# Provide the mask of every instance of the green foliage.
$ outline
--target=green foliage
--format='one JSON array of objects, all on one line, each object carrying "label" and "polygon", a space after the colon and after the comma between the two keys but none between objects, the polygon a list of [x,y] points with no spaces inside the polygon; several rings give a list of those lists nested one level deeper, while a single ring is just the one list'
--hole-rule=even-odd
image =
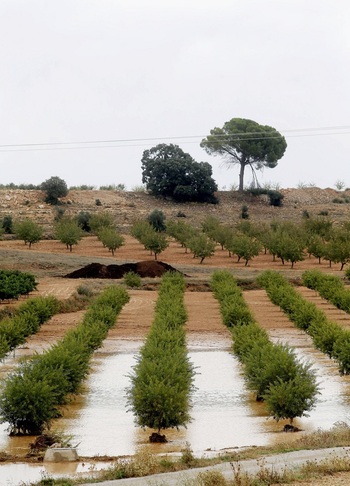
[{"label": "green foliage", "polygon": [[92,185],[82,184],[83,185],[75,186],[71,186],[70,185],[69,190],[76,190],[83,191],[92,190],[96,189],[96,187]]},{"label": "green foliage", "polygon": [[306,248],[308,253],[318,259],[319,263],[321,263],[321,259],[325,254],[325,244],[321,236],[317,234],[311,234],[307,239],[307,244]]},{"label": "green foliage", "polygon": [[[242,294],[234,278],[229,272],[221,271],[212,275],[211,285],[215,296],[219,301],[224,323],[232,328],[233,344],[233,350],[243,364],[245,377],[248,387],[255,391],[259,400],[266,399],[269,412],[277,421],[281,418],[288,418],[292,421],[294,417],[301,416],[314,407],[318,390],[318,386],[315,380],[315,374],[310,370],[310,366],[302,363],[297,360],[294,352],[286,345],[270,343],[266,332],[260,328],[251,315]],[[290,391],[282,397],[281,389]],[[241,316],[246,315],[246,320]]]},{"label": "green foliage", "polygon": [[251,167],[254,176],[255,175],[254,168],[259,170],[265,167],[274,168],[283,156],[287,146],[285,138],[277,131],[271,127],[261,125],[254,121],[246,119],[234,118],[224,124],[223,128],[214,128],[206,138],[202,140],[201,145],[209,154],[223,156],[228,164],[237,164],[240,166],[239,185],[239,190],[243,192],[244,182],[244,173],[246,166]]},{"label": "green foliage", "polygon": [[188,242],[188,246],[195,258],[200,258],[200,263],[202,263],[205,258],[212,256],[215,252],[215,242],[210,238],[209,238],[204,234],[199,234],[191,237]]},{"label": "green foliage", "polygon": [[5,355],[19,345],[24,343],[27,337],[37,332],[42,324],[59,311],[59,304],[56,298],[52,297],[36,297],[22,304],[13,316],[5,318],[0,321],[0,359],[4,359]]},{"label": "green foliage", "polygon": [[133,372],[130,376],[132,385],[128,391],[128,399],[130,407],[136,417],[137,424],[143,427],[149,427],[158,430],[182,426],[186,425],[190,419],[189,410],[190,406],[189,395],[192,389],[194,370],[187,357],[184,324],[187,317],[183,302],[184,282],[182,275],[175,273],[166,273],[162,279],[156,306],[156,314],[149,334],[145,343],[141,349],[139,358]]},{"label": "green foliage", "polygon": [[45,427],[59,414],[54,404],[54,399],[51,386],[44,379],[37,381],[26,371],[30,369],[23,364],[19,370],[9,375],[2,393],[0,400],[1,421],[10,423],[13,431],[20,433],[31,435],[35,435],[40,434]]},{"label": "green foliage", "polygon": [[274,418],[277,421],[281,419],[288,419],[292,422],[294,417],[300,417],[306,415],[308,411],[312,410],[315,406],[317,401],[317,394],[319,394],[319,390],[314,374],[306,364],[302,373],[298,372],[292,379],[285,381],[280,378],[271,384],[265,395],[266,404],[269,412]]},{"label": "green foliage", "polygon": [[13,220],[11,215],[5,215],[2,221],[1,226],[5,234],[12,234],[13,230]]},{"label": "green foliage", "polygon": [[167,225],[167,233],[171,236],[184,247],[187,253],[188,244],[191,238],[197,231],[189,224],[183,221],[169,221]]},{"label": "green foliage", "polygon": [[11,299],[17,298],[22,295],[26,295],[36,289],[37,285],[35,280],[35,276],[29,273],[23,272],[16,270],[0,270],[0,300]]},{"label": "green foliage", "polygon": [[112,254],[114,257],[115,250],[119,248],[124,245],[125,241],[123,236],[118,233],[115,229],[107,227],[105,227],[99,231],[98,236],[99,239],[102,243]]},{"label": "green foliage", "polygon": [[326,215],[319,215],[318,217],[305,219],[303,221],[303,225],[307,233],[313,235],[319,235],[323,241],[328,241],[331,237],[333,226],[333,221]]},{"label": "green foliage", "polygon": [[160,233],[154,230],[150,226],[151,231],[147,232],[142,238],[142,242],[145,248],[155,255],[155,260],[157,260],[157,256],[161,253],[168,247],[168,243],[166,235]]},{"label": "green foliage", "polygon": [[60,241],[65,244],[67,248],[71,253],[73,245],[76,245],[82,239],[83,233],[81,228],[76,221],[68,218],[64,218],[58,222],[55,226],[55,237]]},{"label": "green foliage", "polygon": [[147,189],[154,195],[159,196],[171,197],[177,201],[217,202],[214,193],[217,189],[217,185],[212,178],[212,168],[208,163],[204,162],[197,163],[189,154],[182,151],[179,146],[171,144],[160,144],[152,148],[143,152],[142,161],[142,182],[146,184]]},{"label": "green foliage", "polygon": [[242,258],[245,262],[245,266],[255,257],[253,256],[258,256],[261,249],[262,245],[258,240],[246,235],[242,234],[240,235],[234,236],[226,243],[226,247],[230,253],[236,254],[239,262]]},{"label": "green foliage", "polygon": [[133,288],[137,288],[141,287],[142,283],[142,280],[140,276],[136,273],[132,271],[128,271],[130,272],[125,273],[123,279],[124,279],[124,283],[129,287]]},{"label": "green foliage", "polygon": [[103,185],[99,187],[100,190],[115,191],[125,191],[126,187],[125,184],[121,183],[117,184],[117,185],[115,184]]},{"label": "green foliage", "polygon": [[62,207],[56,207],[55,209],[55,213],[54,220],[55,222],[59,222],[63,218],[65,213],[65,209]]},{"label": "green foliage", "polygon": [[100,213],[96,213],[92,215],[91,214],[90,221],[89,220],[91,231],[96,235],[98,235],[101,230],[105,228],[115,228],[114,220],[112,215],[110,213],[106,212],[102,212]]},{"label": "green foliage", "polygon": [[59,203],[59,199],[67,195],[68,194],[68,190],[66,182],[57,176],[53,176],[45,181],[41,184],[41,190],[46,193],[45,201],[49,204],[56,205]]},{"label": "green foliage", "polygon": [[165,222],[166,218],[165,214],[161,211],[157,209],[155,209],[148,215],[147,220],[148,222],[155,231],[160,232],[165,232],[166,230],[166,224]]},{"label": "green foliage", "polygon": [[110,327],[114,325],[116,318],[122,307],[128,300],[128,293],[121,287],[111,286],[96,298],[86,313],[81,324],[66,334],[64,338],[41,355],[36,355],[30,360],[21,364],[18,369],[6,378],[0,400],[0,407],[1,421],[9,423],[12,433],[36,434],[41,433],[44,428],[48,428],[53,418],[59,417],[60,412],[58,407],[66,402],[66,394],[71,393],[77,393],[81,382],[87,375],[89,368],[89,360],[92,352],[100,346]]},{"label": "green foliage", "polygon": [[[289,318],[299,327],[305,330],[310,334],[316,347],[338,362],[339,366],[339,370],[341,374],[350,374],[350,333],[334,323],[329,322],[324,313],[320,310],[311,302],[306,301],[287,281],[282,275],[272,271],[266,271],[257,277],[257,283],[266,289],[268,295],[272,302],[281,307],[283,311],[287,313]],[[303,273],[303,283],[311,288],[314,288],[324,295],[336,296],[341,295],[342,285],[339,279],[334,279],[330,276],[322,275],[317,270]]]},{"label": "green foliage", "polygon": [[249,219],[249,209],[247,205],[243,205],[241,208],[240,218],[245,220]]},{"label": "green foliage", "polygon": [[279,207],[282,206],[282,201],[283,203],[284,196],[280,191],[267,188],[251,188],[247,191],[254,196],[267,195],[269,199],[269,202],[271,206]]},{"label": "green foliage", "polygon": [[153,232],[154,231],[148,221],[140,220],[135,222],[134,223],[131,228],[131,235],[141,243],[144,244],[143,242],[147,235]]},{"label": "green foliage", "polygon": [[82,230],[83,231],[89,233],[91,232],[91,228],[90,224],[91,214],[88,212],[84,211],[80,211],[76,217],[76,221],[78,225]]},{"label": "green foliage", "polygon": [[340,277],[325,274],[316,270],[312,270],[310,271],[305,271],[302,276],[302,280],[304,285],[317,291],[321,296],[329,301],[338,308],[350,314],[350,291],[345,287],[343,282]]},{"label": "green foliage", "polygon": [[276,256],[281,259],[283,265],[287,261],[291,261],[291,266],[293,269],[295,262],[304,260],[304,249],[306,244],[304,231],[301,227],[291,223],[272,223],[270,230],[260,236],[260,240],[273,256],[274,261]]},{"label": "green foliage", "polygon": [[15,233],[18,238],[24,241],[25,245],[29,244],[29,248],[31,248],[31,245],[38,242],[42,239],[43,233],[43,228],[35,222],[29,219],[27,219],[21,222],[15,223],[14,228]]},{"label": "green foliage", "polygon": [[343,270],[345,264],[347,264],[350,260],[350,240],[347,239],[338,234],[336,237],[331,239],[324,248],[324,252],[323,257],[331,263],[341,263],[340,270]]},{"label": "green foliage", "polygon": [[213,240],[220,244],[222,249],[224,249],[226,243],[232,236],[233,232],[232,228],[226,225],[221,224],[219,220],[212,216],[207,216],[201,225],[204,233]]}]

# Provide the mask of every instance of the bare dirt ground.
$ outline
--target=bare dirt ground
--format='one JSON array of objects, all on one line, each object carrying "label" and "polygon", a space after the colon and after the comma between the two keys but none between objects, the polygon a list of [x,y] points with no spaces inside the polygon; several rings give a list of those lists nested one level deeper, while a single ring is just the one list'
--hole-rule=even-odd
[{"label": "bare dirt ground", "polygon": [[[61,299],[68,298],[80,284],[100,284],[99,282],[63,278],[66,274],[94,262],[106,264],[133,262],[154,259],[136,240],[126,234],[125,244],[113,257],[94,236],[85,238],[70,253],[61,242],[53,240],[44,240],[34,245],[29,249],[20,241],[7,239],[0,242],[0,268],[17,269],[34,273],[39,283],[37,293],[44,295],[54,295]],[[195,343],[196,335],[203,334],[209,339],[227,339],[228,332],[218,321],[218,305],[209,292],[205,292],[210,275],[216,268],[228,268],[241,280],[253,281],[262,270],[271,269],[281,271],[289,278],[299,279],[303,271],[314,268],[336,275],[344,275],[336,265],[329,269],[328,263],[320,263],[314,257],[297,263],[292,270],[288,264],[282,265],[280,261],[273,262],[270,255],[260,255],[246,267],[243,262],[237,263],[235,258],[229,258],[228,253],[217,248],[214,257],[207,259],[201,264],[176,243],[172,243],[158,258],[187,275],[191,290],[201,290],[201,292],[186,292],[185,298],[186,304],[191,311],[188,328],[189,340]],[[121,313],[118,326],[110,332],[100,353],[108,353],[116,339],[133,340],[145,335],[152,321],[156,293],[149,290],[160,279],[144,279],[144,290],[130,291],[131,299]],[[120,226],[126,226],[155,207],[159,207],[173,217],[183,206],[172,205],[165,201],[155,206],[150,199],[132,195],[119,199],[114,195],[97,194],[103,203],[103,210],[113,210],[120,220]],[[311,199],[310,193],[306,192],[302,196],[290,190],[286,195],[287,205],[277,214],[285,220],[292,211],[299,217],[304,209],[314,212],[326,209],[335,217],[346,218],[346,205],[331,205],[337,191],[328,190],[327,194],[319,193]],[[81,320],[82,312],[56,316],[43,326],[37,335],[29,338],[25,346],[16,352],[24,355],[44,349]],[[244,295],[261,325],[268,329],[278,329],[282,332],[292,325],[280,310],[271,304],[263,291],[249,290]],[[0,216],[12,212],[15,216],[21,212],[23,216],[39,215],[48,228],[52,225],[53,209],[43,204],[41,200],[27,204],[16,195],[12,194],[0,195]],[[349,326],[348,315],[337,310],[310,290],[299,287],[301,293],[322,308],[330,319]],[[225,214],[225,222],[229,217],[227,207],[209,206],[197,213],[190,204],[184,210],[189,214],[188,223],[201,221],[208,213],[218,217]],[[74,193],[67,211],[91,209],[91,200],[96,194],[84,194],[84,201]],[[340,474],[333,477],[305,483],[312,485],[330,485],[334,486],[350,484],[350,474]],[[275,217],[278,208],[266,207],[265,203],[252,201],[252,214],[258,221],[262,216]],[[231,210],[237,212],[243,202],[230,199]]]}]

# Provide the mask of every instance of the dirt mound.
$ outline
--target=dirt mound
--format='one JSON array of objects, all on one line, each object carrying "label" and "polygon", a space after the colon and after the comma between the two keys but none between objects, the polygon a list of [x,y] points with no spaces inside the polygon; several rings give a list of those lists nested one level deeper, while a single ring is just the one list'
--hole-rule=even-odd
[{"label": "dirt mound", "polygon": [[142,261],[135,263],[128,263],[119,265],[113,264],[108,266],[98,263],[92,263],[82,268],[65,275],[65,278],[97,278],[120,279],[128,272],[133,271],[143,278],[148,277],[154,278],[155,277],[160,277],[167,271],[178,271],[170,265],[160,261]]}]

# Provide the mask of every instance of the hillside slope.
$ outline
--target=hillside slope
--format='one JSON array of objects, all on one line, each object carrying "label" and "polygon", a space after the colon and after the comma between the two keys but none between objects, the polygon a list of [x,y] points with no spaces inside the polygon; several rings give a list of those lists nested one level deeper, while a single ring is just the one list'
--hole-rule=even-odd
[{"label": "hillside slope", "polygon": [[[203,203],[176,203],[170,200],[158,199],[146,193],[134,192],[87,190],[73,190],[63,199],[61,207],[67,215],[73,216],[82,211],[93,213],[103,211],[107,211],[112,214],[120,230],[127,232],[135,220],[143,219],[154,209],[159,209],[163,211],[167,219],[177,218],[181,214],[186,216],[188,222],[197,226],[206,216],[211,215],[226,223],[233,223],[239,219],[243,205],[247,205],[251,221],[268,221],[274,219],[289,220],[299,220],[306,210],[312,216],[316,216],[321,212],[326,212],[335,221],[341,221],[348,218],[350,205],[345,201],[350,201],[350,191],[337,191],[333,189],[320,189],[315,187],[302,189],[285,189],[281,190],[284,196],[282,208],[270,206],[266,196],[255,197],[248,195],[243,195],[237,192],[222,191],[217,193],[219,203],[215,205]],[[22,220],[26,218],[30,218],[45,226],[47,234],[51,230],[58,207],[47,205],[44,201],[43,192],[34,190],[4,189],[0,191],[0,219],[7,215],[11,215],[14,220]],[[95,205],[98,199],[102,205]]]}]

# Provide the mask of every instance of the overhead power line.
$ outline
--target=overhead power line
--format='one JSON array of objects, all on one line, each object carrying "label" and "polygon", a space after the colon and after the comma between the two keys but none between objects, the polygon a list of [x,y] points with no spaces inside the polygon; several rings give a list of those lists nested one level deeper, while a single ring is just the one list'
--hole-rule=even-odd
[{"label": "overhead power line", "polygon": [[[120,139],[111,139],[59,142],[22,143],[14,144],[0,144],[0,152],[16,152],[56,150],[71,150],[94,149],[109,148],[132,147],[138,147],[157,142],[167,140],[179,140],[186,144],[200,143],[198,140],[206,139],[207,135],[185,135],[180,136]],[[317,136],[342,135],[350,133],[350,126],[331,126],[329,127],[323,127],[288,129],[281,131],[281,135],[271,135],[267,132],[268,136],[264,136],[264,132],[239,132],[228,135],[224,134],[212,135],[219,140],[228,142],[234,138],[238,138],[242,137],[245,141],[267,139],[276,139],[282,136],[288,138]]]}]

